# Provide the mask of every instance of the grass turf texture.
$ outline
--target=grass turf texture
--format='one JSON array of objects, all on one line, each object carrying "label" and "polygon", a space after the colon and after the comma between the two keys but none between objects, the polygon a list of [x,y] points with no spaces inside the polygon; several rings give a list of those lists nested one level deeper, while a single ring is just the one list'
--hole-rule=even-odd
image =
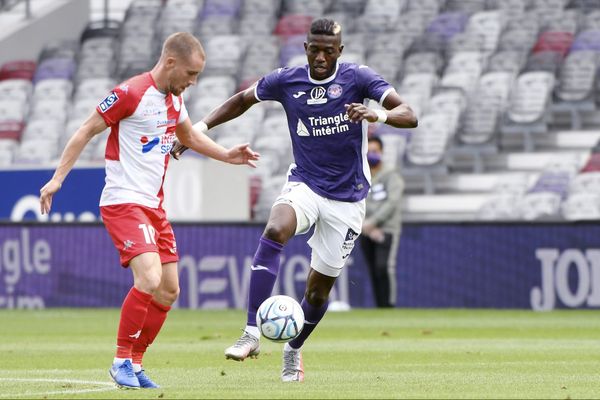
[{"label": "grass turf texture", "polygon": [[355,310],[345,313],[328,313],[304,347],[305,383],[280,383],[281,353],[282,345],[263,340],[260,358],[243,362],[225,361],[223,352],[239,335],[245,316],[241,311],[203,311],[175,310],[171,312],[163,331],[146,356],[145,367],[150,376],[163,387],[157,390],[128,391],[113,389],[107,371],[113,355],[118,310],[69,309],[37,311],[0,311],[0,398],[274,398],[278,399],[351,398],[600,398],[600,313],[596,311],[556,311],[548,313],[524,311],[474,310]]}]

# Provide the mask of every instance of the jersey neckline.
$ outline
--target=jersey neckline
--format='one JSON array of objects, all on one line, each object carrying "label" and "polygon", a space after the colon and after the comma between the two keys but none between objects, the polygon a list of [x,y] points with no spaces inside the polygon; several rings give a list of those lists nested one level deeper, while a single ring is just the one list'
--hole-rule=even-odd
[{"label": "jersey neckline", "polygon": [[311,77],[310,72],[310,68],[308,64],[306,64],[306,67],[308,78],[311,83],[318,84],[324,84],[328,83],[332,81],[336,78],[339,67],[339,64],[336,60],[336,67],[334,73],[329,77],[322,80],[317,80]]}]

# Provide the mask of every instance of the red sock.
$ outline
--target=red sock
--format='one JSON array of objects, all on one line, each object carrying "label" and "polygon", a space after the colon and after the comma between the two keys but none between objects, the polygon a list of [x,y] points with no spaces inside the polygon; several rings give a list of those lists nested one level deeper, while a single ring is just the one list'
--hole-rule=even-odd
[{"label": "red sock", "polygon": [[134,364],[142,364],[142,359],[144,354],[148,347],[154,341],[167,317],[167,313],[172,307],[163,305],[152,300],[148,308],[148,312],[146,318],[141,334],[138,340],[134,342],[132,350],[132,358]]},{"label": "red sock", "polygon": [[121,358],[131,358],[133,345],[141,335],[141,331],[144,325],[152,295],[139,291],[133,286],[122,303],[121,314],[117,337],[117,348],[116,357]]}]

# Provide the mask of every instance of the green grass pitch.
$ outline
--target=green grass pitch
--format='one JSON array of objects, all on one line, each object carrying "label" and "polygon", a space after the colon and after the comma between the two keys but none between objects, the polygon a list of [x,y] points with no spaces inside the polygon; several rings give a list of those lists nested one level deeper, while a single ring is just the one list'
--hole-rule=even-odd
[{"label": "green grass pitch", "polygon": [[357,310],[328,314],[304,347],[305,383],[280,383],[281,345],[262,340],[262,354],[257,359],[243,362],[225,361],[222,351],[240,335],[245,313],[238,311],[205,311],[175,310],[171,312],[163,331],[146,356],[145,367],[150,376],[163,386],[157,390],[120,391],[111,385],[107,370],[112,359],[118,315],[118,310],[61,309],[40,311],[0,311],[0,398],[258,398],[292,399],[343,398],[600,398],[600,313],[596,311],[558,311],[547,313],[523,311],[477,310]]}]

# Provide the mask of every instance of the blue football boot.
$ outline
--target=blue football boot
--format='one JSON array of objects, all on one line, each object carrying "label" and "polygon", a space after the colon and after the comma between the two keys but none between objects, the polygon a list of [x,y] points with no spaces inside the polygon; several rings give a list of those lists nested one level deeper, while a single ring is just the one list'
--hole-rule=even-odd
[{"label": "blue football boot", "polygon": [[155,383],[146,375],[144,370],[143,369],[139,372],[136,372],[135,374],[139,382],[140,387],[143,388],[151,389],[160,388],[160,386]]},{"label": "blue football boot", "polygon": [[130,360],[125,360],[122,364],[118,365],[113,364],[109,371],[111,377],[119,388],[128,389],[140,389],[140,383],[133,370],[133,366]]}]

